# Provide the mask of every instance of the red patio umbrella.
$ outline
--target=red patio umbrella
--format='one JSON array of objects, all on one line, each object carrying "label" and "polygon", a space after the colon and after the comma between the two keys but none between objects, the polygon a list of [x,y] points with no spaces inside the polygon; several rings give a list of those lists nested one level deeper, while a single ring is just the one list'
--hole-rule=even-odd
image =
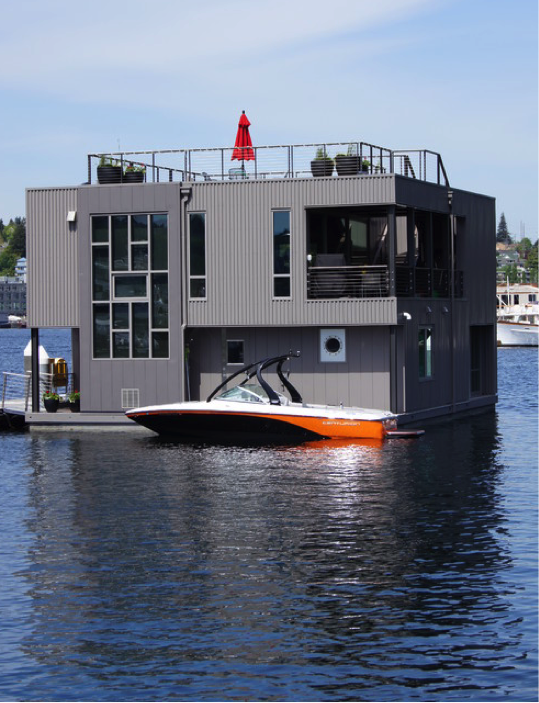
[{"label": "red patio umbrella", "polygon": [[231,159],[235,159],[243,161],[246,160],[255,160],[255,156],[249,131],[250,123],[244,110],[240,116],[234,149]]}]

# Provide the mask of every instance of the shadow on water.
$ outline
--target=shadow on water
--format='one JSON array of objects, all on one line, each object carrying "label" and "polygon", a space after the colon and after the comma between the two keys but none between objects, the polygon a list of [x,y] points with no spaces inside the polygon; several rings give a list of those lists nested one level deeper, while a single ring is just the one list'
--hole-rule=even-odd
[{"label": "shadow on water", "polygon": [[92,699],[291,700],[404,700],[420,696],[447,700],[507,698],[522,679],[524,648],[505,573],[513,562],[505,535],[506,512],[499,487],[504,468],[498,461],[500,440],[496,412],[434,425],[420,440],[393,440],[379,445],[322,443],[272,448],[186,446],[125,433],[36,435],[31,438],[28,530],[32,538],[23,575],[32,604],[31,624],[23,640],[24,655],[37,663],[32,686],[13,690],[29,697],[86,700]]}]

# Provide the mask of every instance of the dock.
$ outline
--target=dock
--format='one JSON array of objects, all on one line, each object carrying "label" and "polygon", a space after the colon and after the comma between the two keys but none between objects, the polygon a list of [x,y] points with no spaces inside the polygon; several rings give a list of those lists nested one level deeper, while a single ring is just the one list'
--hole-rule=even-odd
[{"label": "dock", "polygon": [[106,427],[138,430],[142,429],[122,413],[84,412],[72,412],[67,401],[61,402],[57,412],[47,412],[41,404],[39,412],[34,412],[32,408],[31,389],[31,373],[19,374],[8,372],[3,372],[2,393],[0,401],[0,430],[22,431],[34,428],[76,428]]}]

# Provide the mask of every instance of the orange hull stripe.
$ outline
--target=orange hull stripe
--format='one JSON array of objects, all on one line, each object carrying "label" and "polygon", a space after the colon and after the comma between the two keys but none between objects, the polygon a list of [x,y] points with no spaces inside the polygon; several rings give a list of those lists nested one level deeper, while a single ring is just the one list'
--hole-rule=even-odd
[{"label": "orange hull stripe", "polygon": [[[310,431],[320,436],[335,439],[384,439],[386,432],[381,421],[355,420],[309,417],[300,417],[285,415],[276,415],[260,413],[249,413],[249,416],[282,421]],[[214,415],[214,411],[191,411],[171,410],[140,413],[141,416],[170,414],[177,415]],[[219,414],[231,416],[245,417],[245,413],[228,412]]]}]

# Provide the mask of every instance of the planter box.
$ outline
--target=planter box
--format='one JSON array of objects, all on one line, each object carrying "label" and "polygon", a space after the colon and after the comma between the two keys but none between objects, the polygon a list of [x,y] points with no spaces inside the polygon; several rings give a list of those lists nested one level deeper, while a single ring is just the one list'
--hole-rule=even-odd
[{"label": "planter box", "polygon": [[121,166],[97,166],[97,172],[98,182],[101,184],[121,183],[123,174]]},{"label": "planter box", "polygon": [[43,401],[45,409],[48,413],[53,413],[57,412],[59,405],[59,401],[58,399],[48,398],[44,398]]},{"label": "planter box", "polygon": [[123,176],[123,183],[143,183],[145,175],[143,171],[126,171]]},{"label": "planter box", "polygon": [[311,161],[311,172],[314,177],[327,177],[332,175],[334,168],[334,164],[333,160],[329,159],[318,159]]},{"label": "planter box", "polygon": [[361,169],[360,156],[347,156],[337,156],[335,160],[337,172],[339,176],[344,175],[357,175]]}]

